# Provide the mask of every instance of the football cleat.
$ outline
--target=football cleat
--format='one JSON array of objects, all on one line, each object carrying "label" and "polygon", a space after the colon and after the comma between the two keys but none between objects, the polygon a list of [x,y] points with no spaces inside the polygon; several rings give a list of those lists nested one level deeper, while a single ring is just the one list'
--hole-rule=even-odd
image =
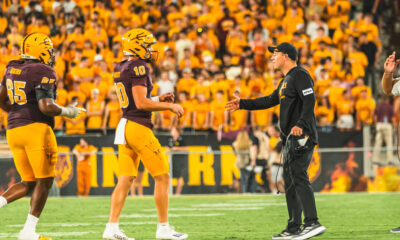
[{"label": "football cleat", "polygon": [[302,231],[295,237],[292,239],[299,240],[303,240],[307,239],[323,234],[326,230],[326,228],[319,223],[318,222],[310,225],[305,225]]},{"label": "football cleat", "polygon": [[166,226],[162,226],[164,227],[158,226],[156,234],[156,239],[159,240],[178,240],[187,239],[188,237],[188,235],[183,233],[179,233],[175,231],[173,226],[169,226],[170,225]]},{"label": "football cleat", "polygon": [[395,228],[390,231],[393,233],[400,233],[400,227],[396,228]]},{"label": "football cleat", "polygon": [[29,233],[25,231],[21,231],[18,236],[18,240],[51,240],[51,238],[49,237],[45,237],[37,234],[33,232]]},{"label": "football cleat", "polygon": [[290,232],[286,229],[284,230],[279,234],[274,235],[273,234],[272,239],[292,239],[297,236],[300,232],[300,230],[299,230],[295,232]]},{"label": "football cleat", "polygon": [[103,234],[103,239],[106,240],[134,240],[136,239],[132,238],[127,237],[123,231],[119,229],[115,230],[112,230],[108,228],[106,228]]},{"label": "football cleat", "polygon": [[53,240],[51,238],[42,236],[41,237],[40,235],[38,240]]}]

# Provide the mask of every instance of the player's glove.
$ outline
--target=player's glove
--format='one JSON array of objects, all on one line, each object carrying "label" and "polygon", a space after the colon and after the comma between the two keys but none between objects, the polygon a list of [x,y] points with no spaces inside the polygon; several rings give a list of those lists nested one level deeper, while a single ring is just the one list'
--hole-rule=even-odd
[{"label": "player's glove", "polygon": [[392,94],[395,96],[400,96],[400,81],[397,81],[394,85],[392,89]]},{"label": "player's glove", "polygon": [[85,109],[76,107],[77,103],[73,103],[75,104],[72,104],[67,107],[61,107],[61,112],[60,116],[68,117],[69,118],[75,118],[79,115],[81,111],[86,111]]}]

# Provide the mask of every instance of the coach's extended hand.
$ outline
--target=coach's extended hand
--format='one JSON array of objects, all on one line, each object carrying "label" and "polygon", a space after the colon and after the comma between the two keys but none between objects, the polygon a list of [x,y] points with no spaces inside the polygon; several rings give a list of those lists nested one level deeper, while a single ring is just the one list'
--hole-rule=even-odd
[{"label": "coach's extended hand", "polygon": [[235,99],[231,101],[228,102],[225,107],[229,112],[233,112],[239,109],[239,105],[240,99],[238,96],[234,95],[233,95]]}]

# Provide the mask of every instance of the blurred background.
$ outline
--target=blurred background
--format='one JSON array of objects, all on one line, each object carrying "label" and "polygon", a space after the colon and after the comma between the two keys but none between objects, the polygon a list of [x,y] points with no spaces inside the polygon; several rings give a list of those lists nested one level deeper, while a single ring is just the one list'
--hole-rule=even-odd
[{"label": "blurred background", "polygon": [[[57,103],[63,106],[76,102],[88,110],[75,120],[57,117],[55,129],[60,150],[54,195],[109,195],[112,191],[118,175],[117,162],[117,149],[113,144],[115,129],[121,116],[117,93],[113,83],[113,64],[124,59],[121,47],[121,35],[133,28],[145,28],[155,35],[158,42],[154,48],[159,51],[158,61],[152,64],[153,96],[174,92],[176,101],[184,107],[185,115],[179,119],[169,112],[153,112],[154,130],[171,162],[172,191],[176,194],[245,192],[274,193],[283,188],[278,121],[279,106],[266,110],[250,112],[243,110],[228,114],[223,107],[236,94],[243,98],[255,98],[271,94],[283,77],[282,73],[274,71],[267,48],[288,41],[298,48],[299,64],[309,71],[314,81],[317,100],[315,109],[320,139],[308,172],[315,191],[327,192],[376,191],[400,191],[398,144],[398,133],[400,98],[384,97],[380,85],[384,59],[400,47],[399,0],[152,0],[112,0],[100,1],[78,0],[3,0],[0,15],[0,72],[2,77],[9,61],[19,58],[20,42],[27,33],[40,32],[50,36],[56,49]],[[15,169],[5,138],[8,114],[0,112],[0,193],[20,179]],[[143,167],[132,188],[132,194],[152,194],[154,182]],[[250,165],[251,160],[257,160],[256,168]]]}]

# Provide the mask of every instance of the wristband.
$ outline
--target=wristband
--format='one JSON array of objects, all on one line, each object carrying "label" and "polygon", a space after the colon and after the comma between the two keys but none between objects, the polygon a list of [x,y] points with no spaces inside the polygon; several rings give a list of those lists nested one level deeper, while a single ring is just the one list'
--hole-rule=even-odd
[{"label": "wristband", "polygon": [[59,107],[61,108],[61,112],[59,116],[69,116],[70,112],[70,110],[69,109],[64,107]]}]

